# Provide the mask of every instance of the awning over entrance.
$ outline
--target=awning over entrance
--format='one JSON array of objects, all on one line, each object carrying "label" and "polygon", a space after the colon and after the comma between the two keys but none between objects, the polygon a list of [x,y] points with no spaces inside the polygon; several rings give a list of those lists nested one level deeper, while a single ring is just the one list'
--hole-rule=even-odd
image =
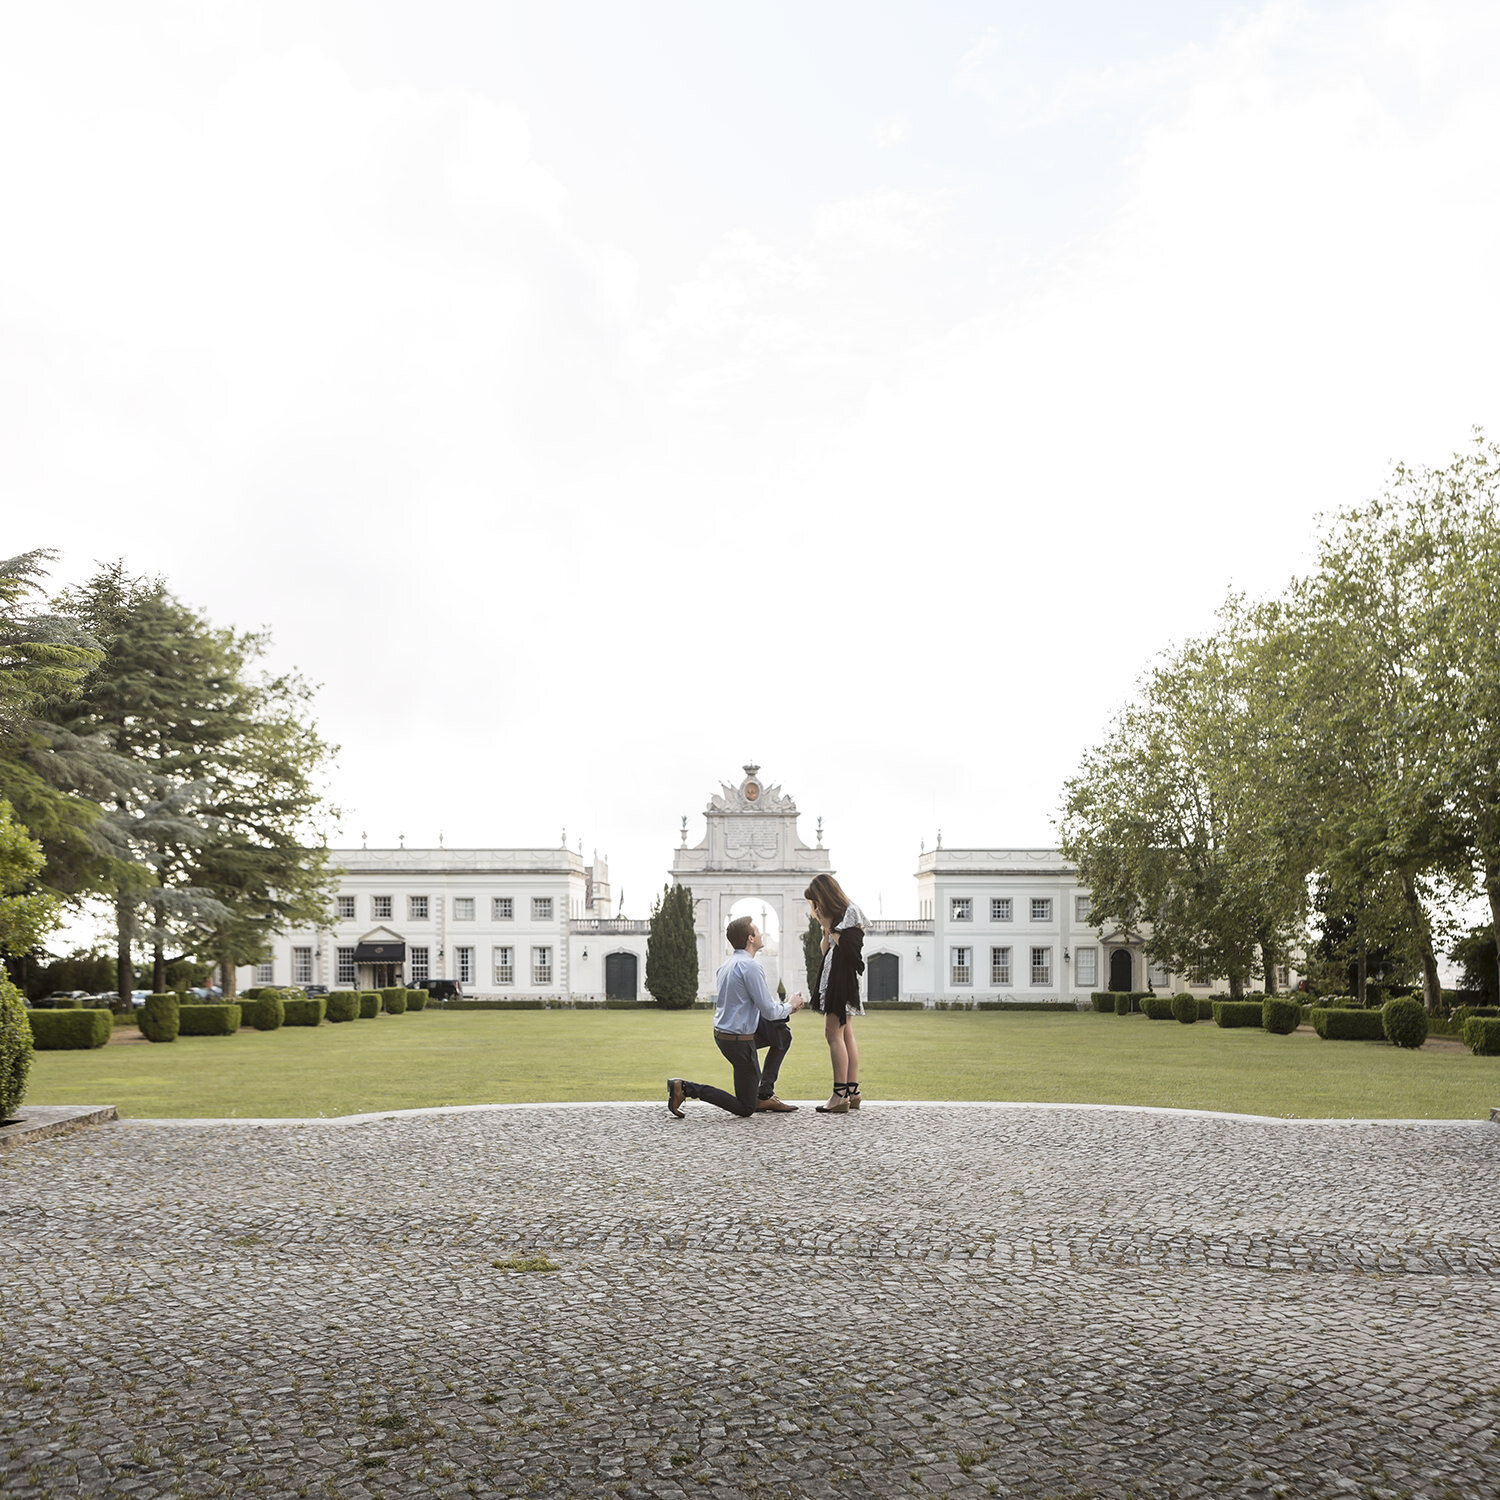
[{"label": "awning over entrance", "polygon": [[404,963],[406,959],[406,944],[402,942],[369,943],[361,941],[355,948],[354,960],[355,964],[370,964],[374,963],[391,964]]}]

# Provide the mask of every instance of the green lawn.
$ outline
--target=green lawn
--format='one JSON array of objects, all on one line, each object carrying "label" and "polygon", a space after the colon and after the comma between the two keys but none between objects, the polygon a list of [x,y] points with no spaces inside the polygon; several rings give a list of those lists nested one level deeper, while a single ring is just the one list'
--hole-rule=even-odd
[{"label": "green lawn", "polygon": [[[712,1044],[709,1013],[640,1011],[426,1012],[266,1033],[247,1030],[229,1038],[185,1037],[168,1046],[117,1042],[96,1051],[37,1052],[26,1102],[34,1104],[109,1103],[134,1117],[314,1116],[465,1103],[657,1099],[669,1073],[728,1086],[729,1069]],[[1137,1104],[1312,1117],[1482,1118],[1500,1099],[1500,1061],[1432,1043],[1413,1053],[1376,1043],[1322,1042],[1308,1030],[1289,1036],[1094,1014],[875,1013],[858,1022],[864,1092],[869,1099],[998,1100]],[[806,1013],[793,1021],[795,1040],[778,1091],[794,1101],[823,1098],[830,1078],[820,1018]]]}]

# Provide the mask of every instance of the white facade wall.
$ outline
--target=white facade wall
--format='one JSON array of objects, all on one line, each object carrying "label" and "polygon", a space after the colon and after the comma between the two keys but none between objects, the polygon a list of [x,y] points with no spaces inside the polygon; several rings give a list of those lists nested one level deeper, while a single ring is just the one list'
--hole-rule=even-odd
[{"label": "white facade wall", "polygon": [[[422,978],[420,956],[425,949],[427,978],[460,979],[466,997],[573,998],[602,993],[606,951],[639,951],[639,973],[644,974],[645,935],[607,932],[608,944],[572,930],[575,919],[599,920],[608,907],[608,872],[603,863],[562,848],[547,850],[332,850],[331,863],[339,871],[333,910],[326,927],[279,933],[273,944],[269,976],[248,965],[237,972],[240,990],[262,982],[283,985],[306,982],[333,988],[352,987],[339,973],[339,949],[355,950],[361,942],[403,942],[407,947],[401,982]],[[497,950],[510,950],[510,978],[496,970]],[[299,960],[311,968],[305,981],[296,970]]]}]

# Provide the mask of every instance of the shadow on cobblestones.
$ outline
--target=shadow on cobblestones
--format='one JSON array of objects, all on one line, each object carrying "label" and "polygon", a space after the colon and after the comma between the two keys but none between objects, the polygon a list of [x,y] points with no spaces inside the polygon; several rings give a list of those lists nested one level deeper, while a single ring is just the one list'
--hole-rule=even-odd
[{"label": "shadow on cobblestones", "polygon": [[[0,1158],[0,1243],[8,1260],[0,1334],[1,1490],[7,1497],[209,1495],[1030,1496],[1486,1496],[1499,1492],[1500,1132],[1494,1126],[1277,1124],[1123,1111],[870,1108],[849,1119],[727,1116],[636,1107],[491,1111],[337,1124],[122,1124],[31,1146]],[[545,1255],[557,1271],[508,1269]]]}]

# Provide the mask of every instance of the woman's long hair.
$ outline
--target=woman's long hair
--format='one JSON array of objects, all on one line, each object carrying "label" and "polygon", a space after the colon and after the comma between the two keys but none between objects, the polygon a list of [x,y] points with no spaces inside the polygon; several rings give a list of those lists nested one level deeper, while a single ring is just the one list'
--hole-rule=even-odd
[{"label": "woman's long hair", "polygon": [[803,895],[820,914],[828,919],[830,926],[836,926],[846,913],[850,904],[849,899],[835,878],[828,874],[821,873],[814,876]]}]

